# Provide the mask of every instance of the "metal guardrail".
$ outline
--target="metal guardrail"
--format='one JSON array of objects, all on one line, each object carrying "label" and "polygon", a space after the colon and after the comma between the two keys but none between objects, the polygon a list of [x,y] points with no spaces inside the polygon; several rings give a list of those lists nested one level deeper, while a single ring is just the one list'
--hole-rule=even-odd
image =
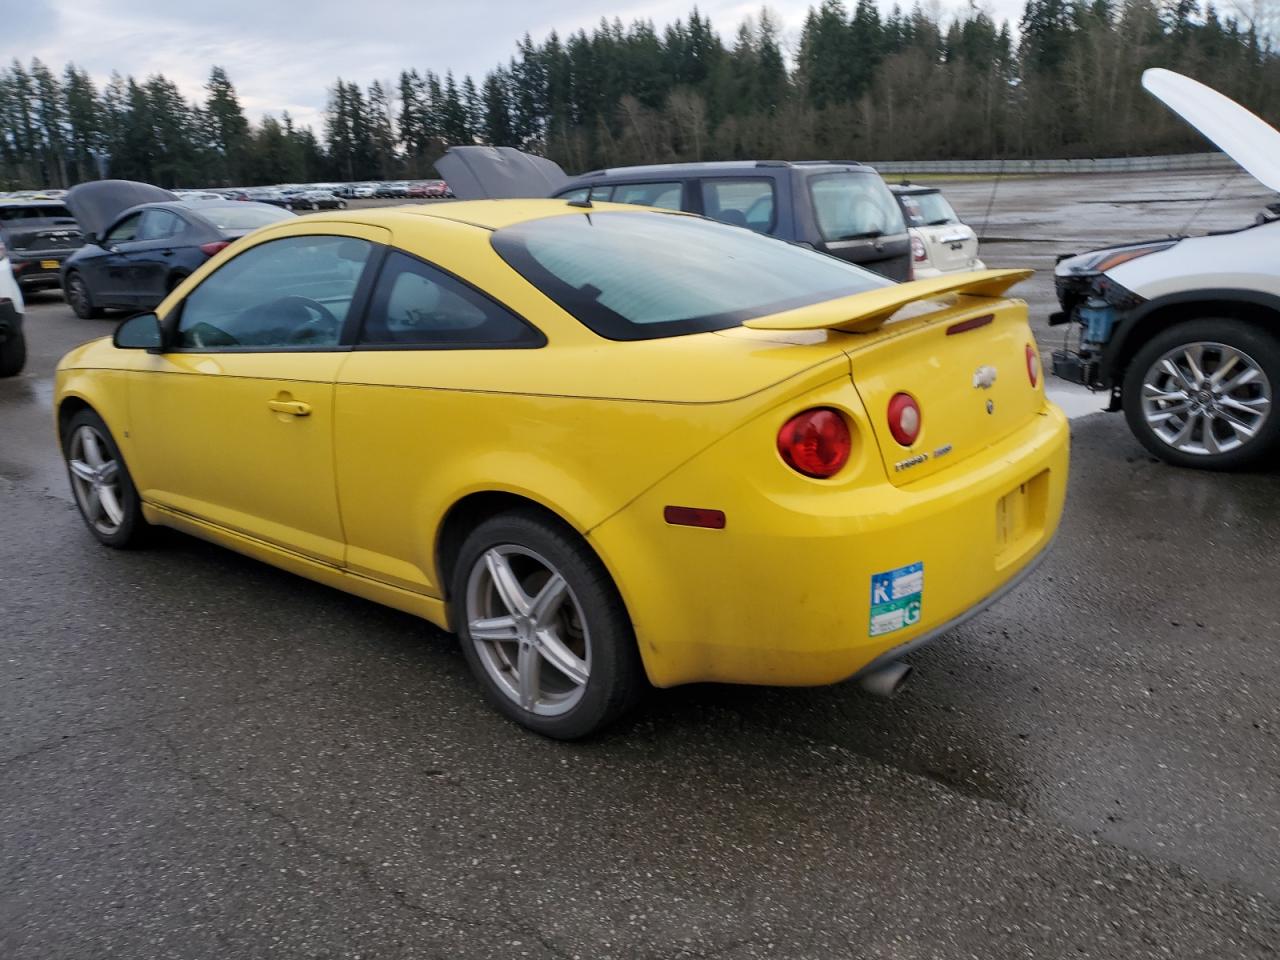
[{"label": "metal guardrail", "polygon": [[1076,174],[1228,169],[1235,166],[1234,161],[1222,152],[1159,156],[1062,159],[893,161],[880,162],[866,161],[867,165],[882,173],[951,174]]}]

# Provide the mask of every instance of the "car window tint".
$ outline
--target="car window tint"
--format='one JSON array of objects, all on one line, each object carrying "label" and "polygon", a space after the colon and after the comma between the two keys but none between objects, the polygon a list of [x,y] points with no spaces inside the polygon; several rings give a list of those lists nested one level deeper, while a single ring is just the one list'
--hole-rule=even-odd
[{"label": "car window tint", "polygon": [[867,238],[888,234],[902,233],[905,228],[902,212],[893,196],[880,178],[871,174],[836,173],[811,178],[809,186],[815,214],[820,232],[826,241]]},{"label": "car window tint", "polygon": [[942,225],[958,223],[959,219],[953,208],[940,192],[931,192],[918,195],[914,199],[918,202],[920,211],[921,221],[924,225]]},{"label": "car window tint", "polygon": [[173,236],[181,231],[185,224],[178,216],[170,211],[161,209],[150,209],[143,212],[140,224],[134,239],[139,240],[156,240],[163,239]]},{"label": "car window tint", "polygon": [[769,233],[774,225],[774,191],[773,180],[766,178],[726,179],[704,179],[701,186],[704,213],[708,217],[737,226],[742,226],[759,233]]},{"label": "car window tint", "polygon": [[105,241],[110,244],[135,240],[143,214],[139,213],[130,216],[113,227],[106,236]]},{"label": "car window tint", "polygon": [[594,201],[609,201],[613,195],[614,189],[610,186],[605,185],[591,188],[590,199]]},{"label": "car window tint", "polygon": [[542,343],[542,337],[524,322],[496,303],[450,275],[414,257],[395,251],[388,256],[382,269],[361,333],[360,342],[373,345],[533,345]]},{"label": "car window tint", "polygon": [[585,201],[588,197],[589,191],[585,187],[568,191],[558,196],[559,199],[571,202],[577,201],[578,202]]},{"label": "car window tint", "polygon": [[[681,182],[658,182],[654,183],[618,184],[613,187],[611,199],[614,202],[658,207],[675,210],[681,209]],[[603,197],[596,197],[593,190],[593,199],[606,199]]]},{"label": "car window tint", "polygon": [[74,219],[68,209],[62,205],[46,204],[29,206],[11,205],[0,201],[0,221],[36,221],[58,219]]},{"label": "car window tint", "polygon": [[598,334],[616,340],[648,339],[728,328],[757,317],[889,285],[893,282],[836,258],[768,237],[699,218],[642,211],[585,212],[581,215],[544,217],[501,228],[494,233],[490,242],[503,259],[561,307]]},{"label": "car window tint", "polygon": [[373,247],[369,241],[339,236],[320,235],[279,239],[255,246],[234,258],[200,283],[182,304],[176,344],[181,348],[235,350],[330,347],[338,344],[342,326]]}]

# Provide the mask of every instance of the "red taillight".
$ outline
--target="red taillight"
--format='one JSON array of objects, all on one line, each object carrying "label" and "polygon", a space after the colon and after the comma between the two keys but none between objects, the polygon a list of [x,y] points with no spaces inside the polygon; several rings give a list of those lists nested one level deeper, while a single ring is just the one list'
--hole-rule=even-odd
[{"label": "red taillight", "polygon": [[230,241],[218,241],[200,245],[200,250],[207,256],[211,257],[223,249],[230,245]]},{"label": "red taillight", "polygon": [[917,236],[911,236],[911,248],[914,261],[920,263],[925,262],[928,258],[927,252],[923,241]]},{"label": "red taillight", "polygon": [[784,461],[795,470],[807,476],[824,479],[835,475],[847,462],[851,452],[851,436],[848,426],[840,413],[830,408],[814,408],[793,417],[782,426],[777,437],[777,449]]},{"label": "red taillight", "polygon": [[919,435],[922,419],[918,402],[909,394],[900,391],[891,398],[888,408],[888,422],[891,433],[896,441],[901,445],[908,447],[914,444]]},{"label": "red taillight", "polygon": [[1037,387],[1040,373],[1040,361],[1039,356],[1033,345],[1027,344],[1025,349],[1027,372],[1030,383],[1033,388]]}]

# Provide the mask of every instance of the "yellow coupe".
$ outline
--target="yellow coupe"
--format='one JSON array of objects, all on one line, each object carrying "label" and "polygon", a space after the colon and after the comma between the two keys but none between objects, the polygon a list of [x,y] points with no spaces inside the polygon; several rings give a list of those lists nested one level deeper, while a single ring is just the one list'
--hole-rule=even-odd
[{"label": "yellow coupe", "polygon": [[108,546],[133,546],[151,523],[174,527],[319,581],[412,613],[459,634],[465,655],[491,701],[506,715],[551,737],[581,737],[619,716],[645,687],[701,681],[790,685],[826,684],[858,675],[869,689],[891,692],[907,672],[897,657],[981,610],[1035,566],[1059,525],[1067,476],[1068,430],[1061,412],[1047,401],[1024,303],[1001,296],[1025,271],[985,271],[899,285],[814,251],[685,214],[580,201],[522,200],[327,213],[268,226],[217,254],[149,313],[69,353],[57,368],[56,423],[77,502],[92,533]]}]

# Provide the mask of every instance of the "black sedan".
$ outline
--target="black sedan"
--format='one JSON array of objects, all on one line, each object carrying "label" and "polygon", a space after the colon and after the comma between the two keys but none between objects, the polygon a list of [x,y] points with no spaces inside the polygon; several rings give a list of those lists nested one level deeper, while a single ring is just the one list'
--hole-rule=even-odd
[{"label": "black sedan", "polygon": [[152,309],[182,280],[230,242],[262,226],[295,215],[267,204],[231,201],[180,201],[167,191],[149,185],[125,181],[100,181],[73,187],[66,201],[85,234],[85,245],[63,263],[61,275],[63,290],[76,315],[86,319],[100,316],[105,308]]}]

